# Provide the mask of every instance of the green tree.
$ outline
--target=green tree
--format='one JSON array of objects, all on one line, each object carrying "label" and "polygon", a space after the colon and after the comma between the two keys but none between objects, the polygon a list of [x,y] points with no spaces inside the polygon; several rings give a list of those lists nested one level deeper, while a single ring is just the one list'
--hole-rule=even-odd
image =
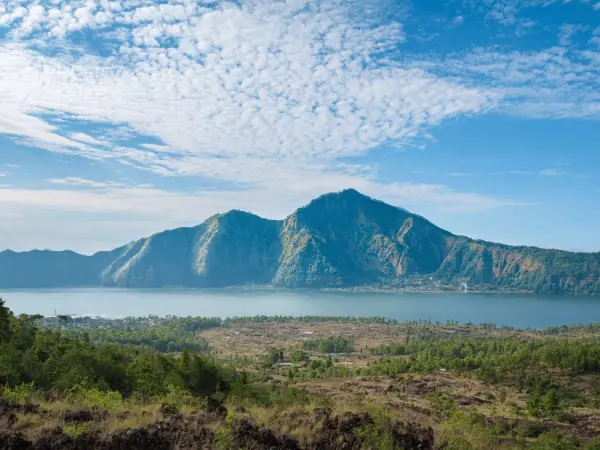
[{"label": "green tree", "polygon": [[295,350],[291,355],[291,361],[295,363],[299,363],[308,360],[309,358],[307,354],[301,350]]},{"label": "green tree", "polygon": [[6,307],[4,301],[0,296],[0,344],[7,342],[10,337],[11,326],[11,322],[12,314],[8,307]]},{"label": "green tree", "polygon": [[59,315],[55,316],[57,317],[59,324],[59,332],[58,339],[60,343],[61,336],[61,332],[64,327],[65,329],[67,324],[68,324],[70,317],[67,315]]}]

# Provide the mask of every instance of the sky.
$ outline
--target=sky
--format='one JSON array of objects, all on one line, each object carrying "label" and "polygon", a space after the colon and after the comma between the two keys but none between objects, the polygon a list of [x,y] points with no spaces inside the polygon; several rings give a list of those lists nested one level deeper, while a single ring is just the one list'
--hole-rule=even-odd
[{"label": "sky", "polygon": [[450,232],[503,243],[599,252],[600,246],[600,0],[286,0],[189,1],[185,0],[0,0],[0,249],[70,249],[87,254],[121,245],[164,229],[196,225],[215,213],[237,208],[271,218],[282,218],[320,194],[351,188],[422,215]]}]

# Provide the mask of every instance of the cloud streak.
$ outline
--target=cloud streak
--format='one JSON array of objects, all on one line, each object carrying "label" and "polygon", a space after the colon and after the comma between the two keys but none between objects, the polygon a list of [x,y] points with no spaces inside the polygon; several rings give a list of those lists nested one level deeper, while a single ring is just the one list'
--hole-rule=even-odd
[{"label": "cloud streak", "polygon": [[565,118],[596,119],[600,117],[600,53],[589,50],[581,51],[568,49],[561,47],[552,47],[544,50],[524,52],[501,52],[493,49],[481,48],[469,53],[449,55],[445,58],[418,62],[414,65],[434,72],[440,75],[452,76],[466,84],[473,84],[492,91],[502,98],[502,102],[498,104],[498,110],[514,115],[525,117],[561,119]]}]

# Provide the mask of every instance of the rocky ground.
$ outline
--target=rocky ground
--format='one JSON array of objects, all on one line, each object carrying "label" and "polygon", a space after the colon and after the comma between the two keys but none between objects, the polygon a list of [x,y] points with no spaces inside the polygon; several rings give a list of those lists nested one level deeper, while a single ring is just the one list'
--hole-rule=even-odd
[{"label": "rocky ground", "polygon": [[[175,408],[162,405],[154,423],[108,434],[97,426],[109,418],[109,412],[97,409],[66,411],[59,413],[42,410],[37,404],[18,405],[0,399],[0,421],[3,425],[0,435],[0,450],[114,450],[229,449],[261,450],[266,449],[312,449],[316,450],[337,449],[353,450],[363,448],[358,430],[364,430],[375,424],[373,417],[367,413],[358,414],[348,412],[339,416],[327,408],[315,410],[310,419],[313,427],[311,436],[304,444],[294,438],[257,424],[243,409],[237,411],[235,418],[221,405],[212,410],[184,415]],[[391,425],[390,433],[393,438],[394,448],[415,449],[432,449],[434,444],[433,429],[397,422]],[[58,418],[63,425],[33,431],[29,425],[34,421],[52,423]],[[95,424],[86,431],[85,424]]]}]

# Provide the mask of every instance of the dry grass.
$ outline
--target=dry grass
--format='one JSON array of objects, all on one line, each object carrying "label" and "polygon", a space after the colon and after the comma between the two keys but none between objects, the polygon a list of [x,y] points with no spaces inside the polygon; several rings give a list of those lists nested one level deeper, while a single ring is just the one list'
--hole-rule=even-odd
[{"label": "dry grass", "polygon": [[[210,346],[224,357],[232,357],[236,355],[242,355],[252,357],[258,357],[264,354],[267,349],[271,347],[289,350],[300,347],[304,341],[309,339],[326,338],[332,336],[341,336],[353,342],[357,350],[371,348],[405,340],[405,335],[401,326],[395,326],[380,324],[330,323],[314,323],[290,322],[289,323],[253,324],[234,325],[230,328],[221,328],[202,331],[199,336],[208,341]],[[353,357],[353,361],[359,358]]]},{"label": "dry grass", "polygon": [[107,436],[117,432],[132,429],[136,429],[151,425],[159,421],[161,417],[157,412],[156,414],[131,415],[127,417],[111,416],[103,423],[97,424],[103,434]]}]

